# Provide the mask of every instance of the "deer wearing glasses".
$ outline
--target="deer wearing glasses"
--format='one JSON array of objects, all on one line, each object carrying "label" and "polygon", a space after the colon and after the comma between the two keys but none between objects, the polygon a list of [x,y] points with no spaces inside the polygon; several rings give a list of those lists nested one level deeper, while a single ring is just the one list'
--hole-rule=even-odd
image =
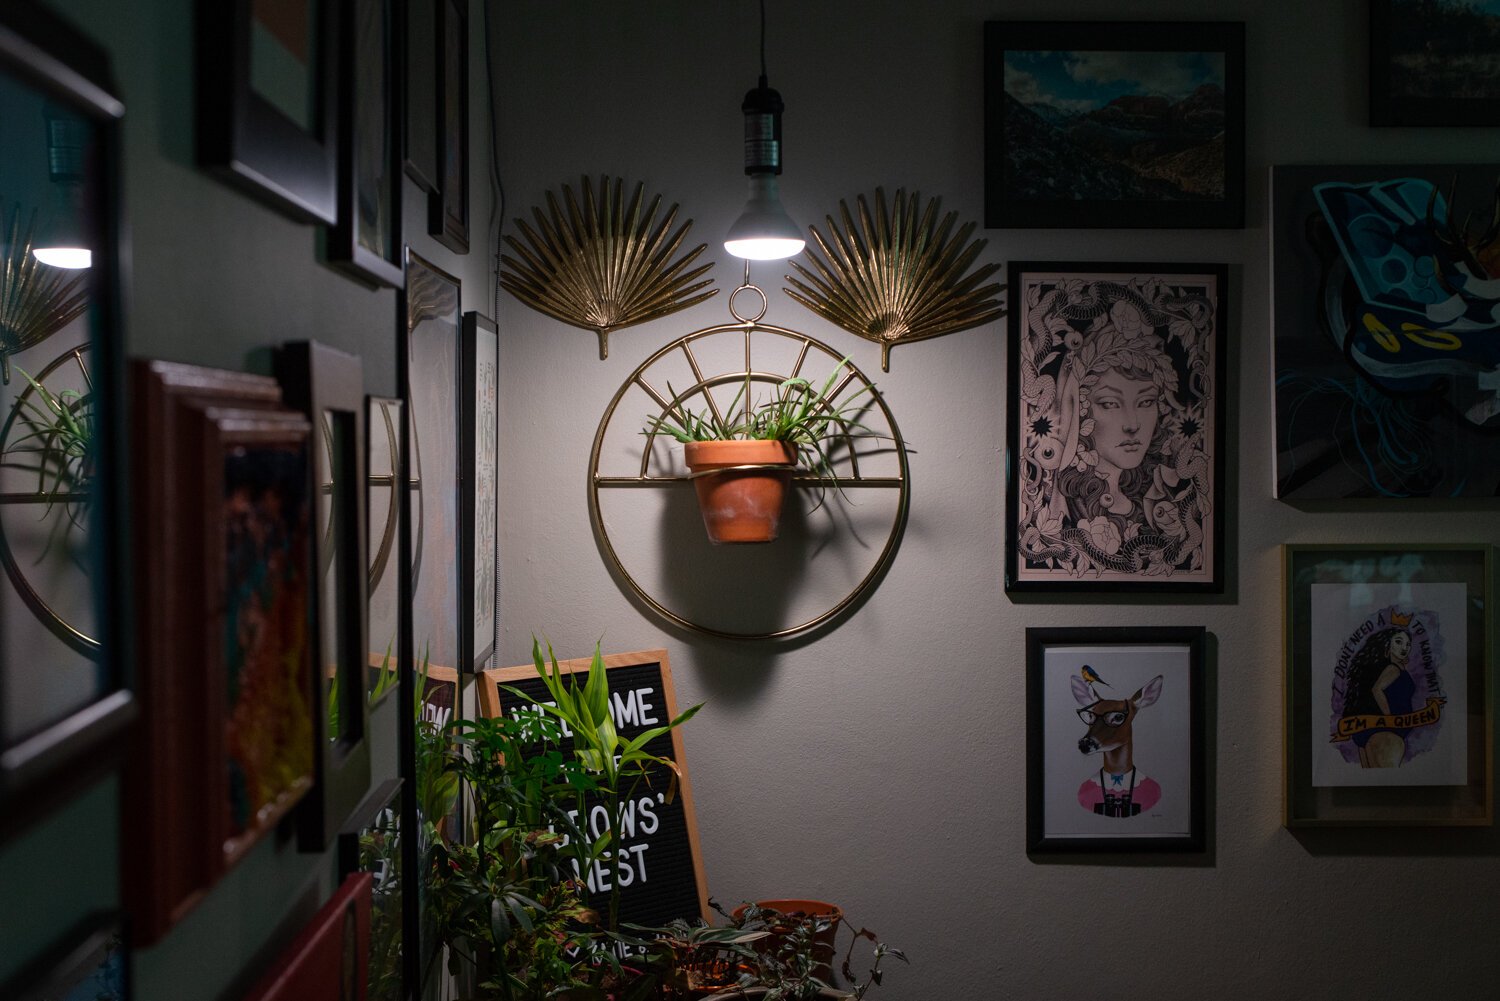
[{"label": "deer wearing glasses", "polygon": [[1163,684],[1162,676],[1158,675],[1126,700],[1101,699],[1090,682],[1105,684],[1090,667],[1084,666],[1083,675],[1070,678],[1072,694],[1081,707],[1076,713],[1089,730],[1078,742],[1079,751],[1085,755],[1102,754],[1102,764],[1097,774],[1085,780],[1078,792],[1079,805],[1097,815],[1112,817],[1133,817],[1155,806],[1161,797],[1161,789],[1155,780],[1144,775],[1134,763],[1132,750],[1133,724],[1140,710],[1152,705],[1159,699]]}]

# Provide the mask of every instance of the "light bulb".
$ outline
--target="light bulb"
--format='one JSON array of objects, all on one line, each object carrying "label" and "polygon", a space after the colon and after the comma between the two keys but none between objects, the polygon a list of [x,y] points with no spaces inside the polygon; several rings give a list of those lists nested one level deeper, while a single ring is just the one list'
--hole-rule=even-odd
[{"label": "light bulb", "polygon": [[787,214],[779,199],[777,179],[773,173],[756,173],[749,176],[749,197],[741,214],[726,234],[724,246],[730,255],[751,260],[776,260],[790,257],[802,251],[805,241],[796,225]]},{"label": "light bulb", "polygon": [[92,256],[90,249],[78,247],[39,247],[33,249],[33,255],[40,263],[63,269],[75,270],[91,268]]}]

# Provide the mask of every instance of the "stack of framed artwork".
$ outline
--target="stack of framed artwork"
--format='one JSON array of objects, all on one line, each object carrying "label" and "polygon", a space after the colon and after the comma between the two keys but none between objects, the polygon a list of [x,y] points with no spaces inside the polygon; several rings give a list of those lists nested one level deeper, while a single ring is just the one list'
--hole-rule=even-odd
[{"label": "stack of framed artwork", "polygon": [[[1500,412],[1491,375],[1500,363],[1493,165],[1277,166],[1272,172],[1277,497],[1311,509],[1368,500],[1493,497],[1500,488]],[[1214,594],[1224,590],[1225,444],[1227,269],[1224,265],[1015,262],[1010,263],[1005,588],[1020,601],[1042,594]],[[1488,546],[1286,547],[1286,825],[1486,824],[1491,821]],[[1244,225],[1243,24],[986,23],[986,223],[994,227],[1191,227]],[[1142,797],[1139,768],[1115,738],[1143,711],[1160,720],[1174,687],[1200,700],[1203,642],[1170,630],[1028,630],[1028,849],[1033,852],[1202,849],[1202,707],[1196,703],[1144,732],[1182,740],[1168,751],[1185,811],[1165,820],[1170,798],[1155,775]],[[1496,124],[1499,120],[1500,15],[1481,5],[1371,0],[1371,124]],[[1132,657],[1149,648],[1154,663],[1190,663],[1194,685],[1138,676]],[[1107,763],[1080,786],[1067,763],[1073,743]]]},{"label": "stack of framed artwork", "polygon": [[366,285],[396,287],[403,285],[402,176],[407,176],[429,195],[428,233],[455,254],[469,252],[468,0],[301,0],[295,3],[261,4],[246,0],[198,0],[196,153],[199,164],[246,194],[293,219],[328,226],[327,258],[337,268]]}]

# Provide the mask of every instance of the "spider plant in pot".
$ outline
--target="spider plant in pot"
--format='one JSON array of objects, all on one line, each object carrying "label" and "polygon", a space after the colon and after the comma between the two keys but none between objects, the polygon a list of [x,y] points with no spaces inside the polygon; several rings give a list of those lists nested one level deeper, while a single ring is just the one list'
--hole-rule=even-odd
[{"label": "spider plant in pot", "polygon": [[855,375],[839,378],[851,361],[845,356],[819,387],[801,376],[782,380],[766,402],[755,406],[750,399],[750,374],[722,415],[710,400],[706,410],[696,411],[682,403],[688,394],[676,395],[661,415],[649,416],[643,433],[651,438],[664,434],[682,443],[707,533],[713,543],[762,543],[776,540],[787,491],[798,468],[806,469],[818,478],[820,494],[830,484],[839,487],[832,463],[841,442],[852,452],[854,437],[887,437],[860,422],[872,402],[872,386],[867,383],[840,401],[839,396]]}]

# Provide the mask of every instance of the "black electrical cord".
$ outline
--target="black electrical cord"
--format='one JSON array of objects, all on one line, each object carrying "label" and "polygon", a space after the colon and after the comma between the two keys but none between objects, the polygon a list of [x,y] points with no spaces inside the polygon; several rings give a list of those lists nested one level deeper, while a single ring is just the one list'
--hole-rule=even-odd
[{"label": "black electrical cord", "polygon": [[765,0],[760,0],[760,85],[765,88],[767,79],[765,48],[766,36],[766,23]]}]

